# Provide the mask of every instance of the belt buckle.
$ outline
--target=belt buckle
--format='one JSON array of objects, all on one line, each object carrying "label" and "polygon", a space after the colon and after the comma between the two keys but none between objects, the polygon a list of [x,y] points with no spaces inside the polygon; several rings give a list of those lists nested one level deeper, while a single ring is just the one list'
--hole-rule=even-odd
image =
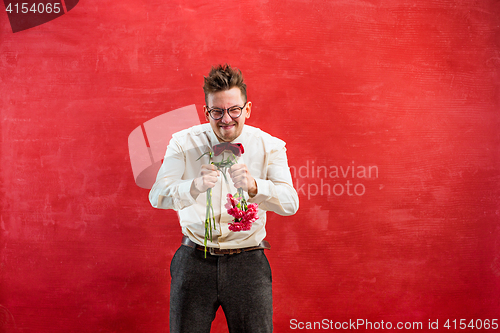
[{"label": "belt buckle", "polygon": [[210,255],[215,256],[224,256],[224,254],[220,253],[215,253],[214,250],[215,252],[215,248],[211,247],[209,247],[209,251]]}]

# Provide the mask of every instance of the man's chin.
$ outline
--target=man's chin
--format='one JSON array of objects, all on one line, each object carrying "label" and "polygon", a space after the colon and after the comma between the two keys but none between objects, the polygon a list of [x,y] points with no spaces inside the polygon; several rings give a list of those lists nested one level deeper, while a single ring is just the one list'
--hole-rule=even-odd
[{"label": "man's chin", "polygon": [[229,142],[235,139],[236,137],[236,135],[234,129],[227,131],[226,130],[222,130],[218,133],[220,133],[220,138],[224,141]]},{"label": "man's chin", "polygon": [[236,137],[228,136],[221,136],[223,137],[219,137],[219,140],[223,142],[232,142],[235,138]]},{"label": "man's chin", "polygon": [[219,133],[219,135],[218,136],[220,141],[226,142],[230,142],[236,139],[236,135],[233,134],[235,133]]}]

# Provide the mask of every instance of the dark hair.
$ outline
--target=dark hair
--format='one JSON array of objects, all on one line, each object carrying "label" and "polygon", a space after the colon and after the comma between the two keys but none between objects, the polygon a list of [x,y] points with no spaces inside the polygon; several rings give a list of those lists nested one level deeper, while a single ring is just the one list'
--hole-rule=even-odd
[{"label": "dark hair", "polygon": [[228,90],[237,87],[240,89],[242,97],[245,103],[247,102],[246,84],[244,82],[243,76],[240,70],[236,68],[233,69],[230,65],[226,64],[224,65],[220,65],[211,68],[208,77],[204,77],[204,84],[203,89],[205,93],[205,101],[208,106],[208,94],[226,90]]}]

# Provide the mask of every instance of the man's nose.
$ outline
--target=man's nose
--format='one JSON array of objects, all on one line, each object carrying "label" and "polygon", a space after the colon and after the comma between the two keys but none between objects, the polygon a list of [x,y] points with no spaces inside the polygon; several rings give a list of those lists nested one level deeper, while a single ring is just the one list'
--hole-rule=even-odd
[{"label": "man's nose", "polygon": [[229,112],[230,111],[226,110],[225,111],[222,118],[222,122],[225,123],[229,123],[233,120],[232,119],[229,115]]}]

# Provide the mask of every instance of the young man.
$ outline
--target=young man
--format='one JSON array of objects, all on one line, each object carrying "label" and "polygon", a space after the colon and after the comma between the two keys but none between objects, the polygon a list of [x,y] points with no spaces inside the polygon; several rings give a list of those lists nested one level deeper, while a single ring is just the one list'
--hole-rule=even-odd
[{"label": "young man", "polygon": [[[209,332],[218,307],[222,305],[230,333],[257,332],[272,332],[272,281],[270,267],[263,250],[270,247],[265,240],[266,210],[282,215],[293,215],[299,208],[298,196],[293,186],[286,154],[285,142],[244,123],[250,117],[252,104],[247,98],[246,88],[241,71],[231,68],[228,64],[212,68],[204,83],[205,101],[204,111],[207,124],[198,125],[174,134],[167,149],[163,163],[149,196],[152,207],[177,210],[183,235],[182,244],[171,261],[170,332]],[[234,218],[226,212],[227,194],[236,194],[238,188],[242,188],[247,202],[258,204],[258,217],[249,230],[235,232],[228,229]],[[211,189],[211,201],[215,218],[215,227],[204,248],[208,189]],[[236,158],[229,148],[216,157],[209,154],[220,143],[241,144],[245,152]],[[236,162],[224,174],[212,163],[229,159]]]}]

